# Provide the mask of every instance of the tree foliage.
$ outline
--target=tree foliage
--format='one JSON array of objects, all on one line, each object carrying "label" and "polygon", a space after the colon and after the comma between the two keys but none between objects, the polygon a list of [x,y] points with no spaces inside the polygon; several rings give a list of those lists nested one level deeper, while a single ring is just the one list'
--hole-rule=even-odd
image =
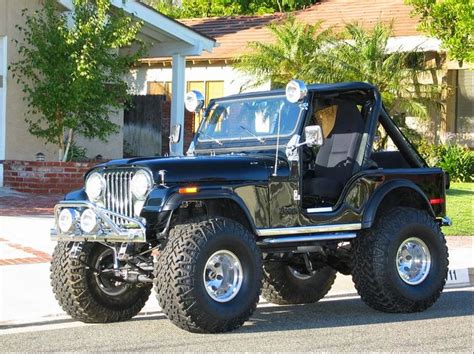
[{"label": "tree foliage", "polygon": [[267,43],[253,42],[249,44],[251,50],[248,54],[242,55],[235,64],[236,68],[252,76],[254,85],[258,85],[270,81],[274,87],[283,87],[292,79],[296,78],[309,82],[313,82],[324,75],[324,68],[321,64],[321,57],[324,47],[327,46],[333,36],[331,30],[321,30],[321,22],[311,25],[298,23],[293,16],[281,24],[272,24],[268,26],[276,39],[274,43]]},{"label": "tree foliage", "polygon": [[420,29],[426,32],[430,35],[441,40],[443,46],[447,51],[449,57],[459,62],[461,67],[464,62],[474,62],[474,0],[446,0],[442,1],[432,0],[405,0],[407,4],[412,5],[413,9],[412,14],[420,16],[421,20],[419,26]]},{"label": "tree foliage", "polygon": [[372,30],[367,31],[357,24],[347,24],[342,34],[336,36],[331,29],[321,31],[321,24],[309,25],[297,23],[292,17],[281,24],[273,24],[269,27],[275,38],[275,42],[271,44],[263,43],[251,43],[249,53],[242,56],[235,65],[237,69],[251,76],[255,85],[270,81],[274,87],[283,87],[290,79],[299,79],[309,82],[329,83],[333,82],[356,81],[370,82],[378,88],[388,109],[395,115],[407,113],[418,116],[427,116],[427,107],[430,102],[439,98],[441,87],[432,84],[426,85],[421,83],[419,79],[424,70],[422,57],[418,53],[398,51],[388,54],[386,50],[388,41],[391,34],[391,28],[380,23],[376,24]]},{"label": "tree foliage", "polygon": [[67,150],[72,143],[74,134],[80,134],[88,138],[98,138],[104,140],[118,128],[109,118],[111,111],[122,108],[127,98],[127,85],[122,77],[141,55],[141,50],[133,54],[119,54],[118,48],[131,45],[142,25],[115,8],[113,11],[109,0],[74,0],[75,11],[70,17],[58,11],[56,0],[45,0],[43,8],[32,13],[27,10],[22,10],[26,25],[17,27],[23,37],[22,41],[15,41],[21,58],[10,66],[13,76],[22,87],[28,107],[26,119],[30,133],[58,146],[60,160],[67,160]]},{"label": "tree foliage", "polygon": [[176,1],[170,0],[145,0],[145,2],[164,14],[174,18],[187,18],[206,17],[221,16],[244,15],[265,14],[277,12],[283,12],[292,11],[304,8],[318,2],[318,0],[255,0],[257,1],[244,0],[183,0],[180,5],[176,5]]}]

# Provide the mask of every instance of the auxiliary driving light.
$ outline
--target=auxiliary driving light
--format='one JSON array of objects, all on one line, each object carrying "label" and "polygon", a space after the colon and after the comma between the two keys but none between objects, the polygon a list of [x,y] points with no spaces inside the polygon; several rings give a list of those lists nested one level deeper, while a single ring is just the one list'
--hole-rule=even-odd
[{"label": "auxiliary driving light", "polygon": [[78,215],[77,211],[73,209],[65,208],[66,209],[62,209],[59,215],[58,220],[58,226],[61,232],[66,233],[71,231],[74,225],[75,220],[76,220]]},{"label": "auxiliary driving light", "polygon": [[204,97],[200,92],[196,90],[191,90],[193,91],[188,92],[185,97],[185,105],[186,109],[190,112],[199,112],[202,108],[203,107],[205,102]]},{"label": "auxiliary driving light", "polygon": [[300,80],[292,80],[287,84],[286,89],[286,96],[287,100],[291,103],[296,103],[302,100],[306,97],[308,91],[306,86],[304,82]]},{"label": "auxiliary driving light", "polygon": [[98,223],[96,214],[90,209],[86,209],[82,214],[80,220],[80,228],[86,233],[91,233],[96,230]]}]

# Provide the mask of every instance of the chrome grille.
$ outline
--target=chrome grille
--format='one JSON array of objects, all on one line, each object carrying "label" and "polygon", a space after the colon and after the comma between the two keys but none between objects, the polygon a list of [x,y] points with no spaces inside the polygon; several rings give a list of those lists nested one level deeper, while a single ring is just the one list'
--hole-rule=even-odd
[{"label": "chrome grille", "polygon": [[[122,171],[118,171],[104,172],[103,176],[106,182],[105,204],[105,208],[116,213],[133,218],[134,216],[134,211],[132,194],[130,186],[134,171],[126,170]],[[126,221],[119,217],[111,216],[112,220],[117,224],[121,225]]]}]

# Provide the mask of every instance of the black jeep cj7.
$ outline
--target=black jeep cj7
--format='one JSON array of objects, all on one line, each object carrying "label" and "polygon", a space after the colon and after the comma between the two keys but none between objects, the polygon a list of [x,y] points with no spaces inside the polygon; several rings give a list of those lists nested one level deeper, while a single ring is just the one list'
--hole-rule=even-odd
[{"label": "black jeep cj7", "polygon": [[[53,257],[51,271],[52,286],[57,299],[67,313],[80,321],[97,323],[128,320],[139,313],[154,287],[159,302],[166,316],[180,328],[198,332],[225,332],[241,326],[254,312],[260,296],[275,304],[315,303],[328,292],[338,272],[351,274],[360,296],[372,308],[388,312],[412,312],[425,310],[439,298],[447,277],[448,251],[440,226],[451,224],[445,213],[445,190],[449,184],[448,176],[439,168],[430,168],[396,126],[383,107],[378,91],[368,83],[348,83],[306,86],[296,79],[288,84],[286,90],[236,95],[214,100],[202,111],[203,98],[196,90],[186,95],[186,107],[204,116],[186,157],[138,158],[110,161],[87,172],[84,188],[70,193],[55,207],[56,229],[52,229],[52,239],[58,241]],[[390,149],[376,152],[373,147],[380,132],[388,137]],[[177,126],[172,140],[179,140],[180,132]]]}]

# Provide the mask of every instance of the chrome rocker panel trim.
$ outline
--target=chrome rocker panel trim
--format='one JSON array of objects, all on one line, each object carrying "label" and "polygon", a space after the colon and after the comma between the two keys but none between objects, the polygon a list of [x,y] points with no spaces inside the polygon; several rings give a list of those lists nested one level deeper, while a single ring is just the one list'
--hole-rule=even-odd
[{"label": "chrome rocker panel trim", "polygon": [[[76,241],[99,242],[146,242],[146,227],[144,223],[138,220],[116,213],[98,206],[93,203],[85,201],[62,201],[55,206],[54,211],[56,228],[51,229],[51,240],[56,241]],[[101,225],[98,231],[89,234],[84,233],[80,228],[76,220],[76,226],[74,231],[67,233],[62,233],[58,226],[58,218],[60,210],[64,208],[90,208],[97,216]],[[111,218],[111,216],[119,218],[137,226],[133,228],[123,228],[116,224]]]},{"label": "chrome rocker panel trim", "polygon": [[264,229],[257,229],[257,236],[265,236],[290,235],[301,234],[318,233],[331,232],[350,231],[359,230],[363,227],[361,223],[351,223],[347,224],[325,225],[293,227],[272,228]]},{"label": "chrome rocker panel trim", "polygon": [[282,237],[270,238],[266,238],[260,241],[260,245],[274,245],[290,243],[298,243],[318,241],[341,240],[345,240],[352,239],[357,237],[357,233],[341,233],[339,234],[322,234],[298,236]]}]

